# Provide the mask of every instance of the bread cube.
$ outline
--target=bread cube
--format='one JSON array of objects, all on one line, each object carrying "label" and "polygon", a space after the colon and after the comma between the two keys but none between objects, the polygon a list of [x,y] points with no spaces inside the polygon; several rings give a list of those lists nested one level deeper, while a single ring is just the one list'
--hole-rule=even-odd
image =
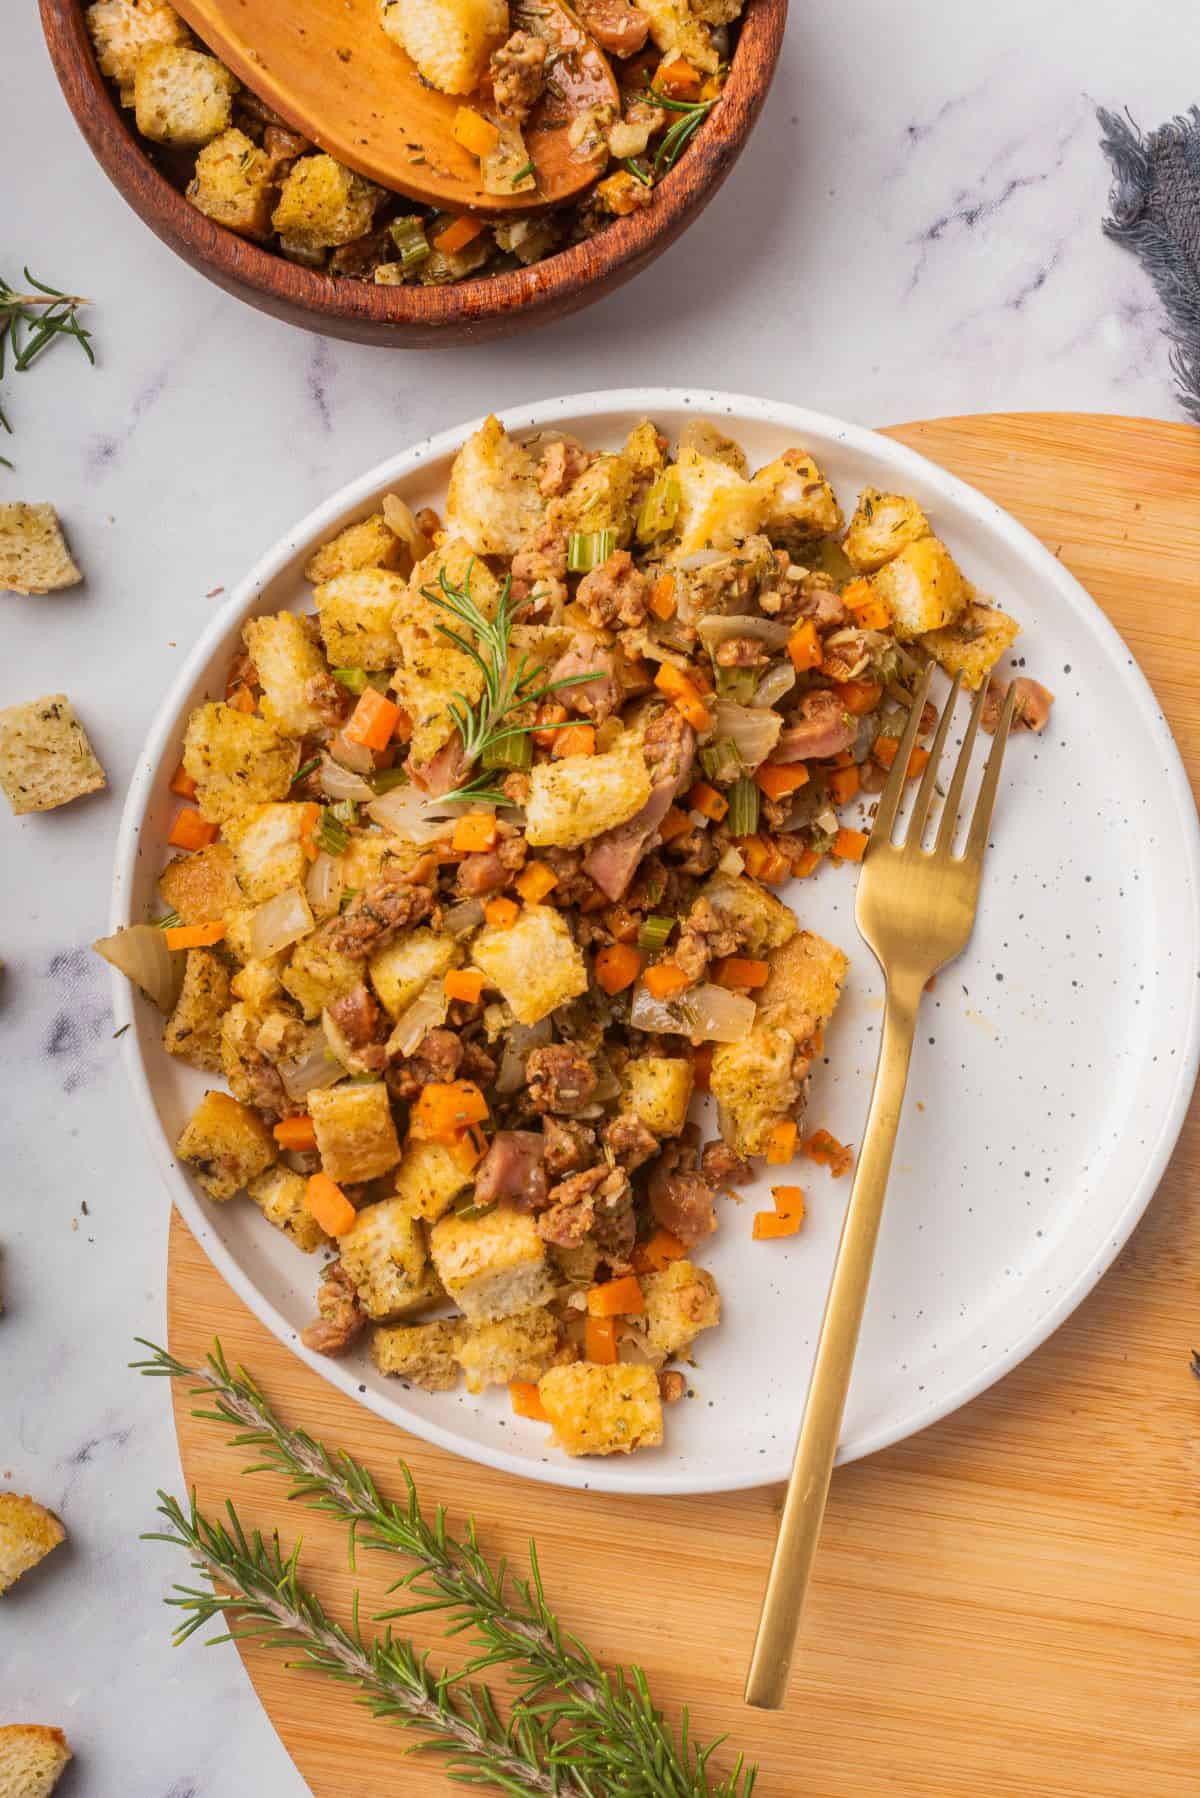
[{"label": "bread cube", "polygon": [[368,830],[354,832],[341,858],[341,869],[344,886],[360,892],[379,876],[385,863],[396,861],[404,868],[411,866],[422,852],[418,846],[403,843],[381,831]]},{"label": "bread cube", "polygon": [[403,577],[385,568],[365,566],[336,576],[317,587],[314,596],[329,665],[379,671],[394,668],[400,649],[392,622],[393,612],[406,587]]},{"label": "bread cube", "polygon": [[230,1002],[230,980],[223,962],[208,949],[198,948],[187,952],[184,979],[176,1004],[165,1026],[163,1041],[167,1052],[196,1066],[216,1071],[221,1067],[220,1038],[221,1017]]},{"label": "bread cube", "polygon": [[693,450],[705,457],[723,463],[740,476],[749,477],[749,468],[746,453],[740,444],[726,434],[713,419],[698,417],[690,419],[680,432],[678,442],[680,450]]},{"label": "bread cube", "polygon": [[686,1122],[694,1081],[692,1062],[680,1057],[650,1056],[637,1055],[628,1060],[620,1075],[621,1095],[621,1110],[635,1114],[646,1127],[660,1138],[678,1135]]},{"label": "bread cube", "polygon": [[312,254],[327,248],[338,247],[365,235],[371,228],[381,190],[325,153],[319,152],[298,157],[284,181],[272,218],[273,228],[290,248]]},{"label": "bread cube", "polygon": [[254,1112],[223,1091],[212,1090],[206,1093],[177,1141],[175,1154],[193,1168],[198,1182],[211,1199],[228,1201],[277,1160],[277,1147],[266,1123]]},{"label": "bread cube", "polygon": [[197,784],[196,802],[204,818],[222,824],[254,804],[286,798],[299,764],[300,744],[284,738],[265,720],[221,702],[210,702],[196,708],[189,719],[183,748],[183,766]]},{"label": "bread cube", "polygon": [[458,1384],[460,1370],[454,1355],[461,1330],[460,1321],[453,1319],[439,1319],[424,1324],[377,1328],[373,1331],[369,1351],[372,1361],[382,1373],[402,1378],[430,1392],[448,1391]]},{"label": "bread cube", "polygon": [[382,513],[378,512],[345,528],[316,551],[304,568],[305,578],[316,587],[342,575],[366,568],[399,569],[408,554],[407,545],[389,527]]},{"label": "bread cube", "polygon": [[307,1209],[305,1202],[307,1182],[303,1176],[279,1163],[262,1173],[248,1184],[248,1196],[262,1212],[267,1221],[286,1235],[305,1253],[311,1253],[322,1247],[332,1246],[331,1241]]},{"label": "bread cube", "polygon": [[608,829],[624,823],[642,808],[649,796],[652,785],[638,734],[627,731],[607,752],[591,755],[573,755],[536,764],[529,773],[530,788],[526,806],[526,837],[531,846],[559,845],[568,847],[581,845]]},{"label": "bread cube", "polygon": [[[270,1059],[288,1059],[303,1052],[307,1039],[304,1027],[292,1013],[276,1009],[265,1013],[253,1010],[241,1002],[234,1002],[222,1015],[219,1028],[220,1065],[232,1093],[242,1104],[255,1108],[265,1103],[273,1110],[279,1099],[279,1088],[270,1070],[265,1067],[264,1039],[275,1048],[277,1054]],[[269,1024],[265,1039],[262,1034]]]},{"label": "bread cube", "polygon": [[455,1199],[473,1184],[473,1175],[465,1170],[445,1144],[410,1138],[405,1145],[395,1180],[395,1194],[413,1216],[430,1223],[435,1222],[447,1212]]},{"label": "bread cube", "polygon": [[462,949],[453,937],[439,934],[427,926],[418,926],[397,938],[370,959],[368,967],[371,986],[392,1020],[398,1019],[421,992],[431,978],[439,978],[462,959]]},{"label": "bread cube", "polygon": [[658,1271],[641,1278],[645,1309],[642,1319],[631,1320],[644,1335],[646,1350],[656,1364],[687,1349],[701,1331],[715,1326],[720,1322],[721,1303],[715,1280],[710,1272],[681,1258]]},{"label": "bread cube", "polygon": [[535,1024],[563,1004],[586,991],[588,983],[587,967],[582,954],[561,914],[550,906],[526,906],[514,924],[507,928],[486,926],[473,941],[472,962],[486,974],[489,983],[498,989],[519,1023]]},{"label": "bread cube", "polygon": [[381,0],[380,15],[383,30],[409,54],[424,79],[433,87],[446,94],[472,94],[486,72],[491,54],[503,43],[509,32],[509,11],[507,0]]},{"label": "bread cube", "polygon": [[889,606],[893,615],[895,636],[902,640],[909,640],[952,624],[966,606],[966,590],[962,575],[944,543],[935,536],[925,536],[909,544],[871,577],[873,587]]},{"label": "bread cube", "polygon": [[928,519],[916,500],[866,486],[860,493],[857,505],[844,537],[842,547],[853,568],[860,574],[872,573],[910,544],[931,533]]},{"label": "bread cube", "polygon": [[344,1084],[308,1093],[308,1103],[324,1171],[337,1183],[367,1181],[390,1171],[400,1159],[400,1149],[385,1083],[380,1080],[365,1084]]},{"label": "bread cube", "polygon": [[315,1019],[332,1000],[344,994],[361,981],[362,963],[345,955],[331,946],[319,930],[297,943],[280,977],[283,986],[299,1004],[306,1019]]},{"label": "bread cube", "polygon": [[439,591],[442,578],[452,587],[466,590],[483,615],[493,618],[500,590],[494,576],[462,537],[451,537],[416,565],[393,611],[392,620],[399,646],[392,689],[412,723],[410,757],[417,765],[429,761],[457,730],[446,708],[454,693],[462,694],[471,705],[483,694],[483,675],[473,660],[446,638],[443,627],[453,629],[470,642],[471,630],[429,599],[423,590]]},{"label": "bread cube", "polygon": [[480,555],[514,556],[541,521],[545,504],[538,488],[537,467],[530,452],[510,438],[495,417],[491,416],[461,447],[451,468],[445,511],[446,530],[453,536],[462,538]]},{"label": "bread cube", "polygon": [[189,28],[166,0],[97,0],[86,10],[85,19],[101,73],[119,84],[121,104],[132,107],[134,101],[134,85],[137,66],[144,52],[158,46],[185,46],[193,42]]},{"label": "bread cube", "polygon": [[427,1254],[422,1227],[397,1198],[388,1198],[360,1209],[352,1228],[339,1238],[342,1268],[354,1286],[363,1310],[375,1321],[390,1321],[429,1301],[429,1290],[425,1281]]},{"label": "bread cube", "polygon": [[677,53],[695,68],[706,73],[715,73],[720,66],[720,58],[711,34],[694,14],[686,0],[639,0],[639,8],[649,20],[650,37],[655,45],[665,53]]},{"label": "bread cube", "polygon": [[719,873],[712,876],[703,887],[701,895],[717,913],[738,929],[745,950],[755,958],[788,942],[796,933],[797,921],[791,909],[756,881],[746,876],[731,876]]},{"label": "bread cube", "polygon": [[159,892],[166,905],[177,912],[184,924],[223,921],[245,901],[238,885],[232,851],[223,842],[215,842],[200,850],[179,856],[168,864],[158,879]]},{"label": "bread cube", "polygon": [[722,1138],[741,1156],[764,1153],[772,1126],[793,1113],[799,1101],[808,1064],[798,1057],[796,1039],[783,1024],[760,1020],[740,1042],[715,1045],[710,1072],[710,1090],[717,1103]]},{"label": "bread cube", "polygon": [[681,503],[677,520],[678,540],[675,555],[688,556],[705,549],[731,549],[762,528],[762,520],[772,491],[760,481],[750,482],[725,463],[702,455],[693,449],[682,449],[675,466],[681,493]]},{"label": "bread cube", "polygon": [[563,495],[553,500],[547,509],[546,519],[564,533],[613,530],[618,547],[628,544],[633,536],[636,513],[635,466],[620,454],[603,454],[595,458],[576,479]]},{"label": "bread cube", "polygon": [[106,776],[68,697],[59,693],[0,711],[0,784],[15,815],[53,809],[107,786]]},{"label": "bread cube", "polygon": [[66,1738],[60,1729],[34,1724],[8,1724],[0,1727],[0,1789],[6,1798],[48,1798],[73,1756]]},{"label": "bread cube", "polygon": [[998,608],[969,599],[964,610],[953,624],[925,635],[921,643],[949,675],[961,675],[964,688],[977,691],[1019,634],[1020,628],[1015,619]]},{"label": "bread cube", "polygon": [[283,736],[299,737],[327,728],[331,721],[328,700],[322,706],[317,696],[330,686],[328,666],[303,619],[287,611],[249,620],[243,629],[243,640],[264,691],[260,705],[263,717]]},{"label": "bread cube", "polygon": [[663,472],[665,465],[665,457],[657,428],[650,419],[643,419],[630,431],[622,448],[622,456],[632,471],[636,485],[643,487],[647,485]]},{"label": "bread cube", "polygon": [[848,957],[839,949],[815,933],[802,930],[772,955],[768,980],[758,993],[759,1016],[784,1023],[801,1039],[825,1027],[833,1016],[849,966]]},{"label": "bread cube", "polygon": [[282,965],[282,957],[274,957],[268,960],[250,958],[230,979],[230,991],[233,998],[243,1003],[251,1010],[263,1014],[282,994],[283,990],[279,976]]},{"label": "bread cube", "polygon": [[83,578],[68,549],[57,514],[51,504],[0,503],[0,589],[28,596],[60,590],[79,584]]},{"label": "bread cube", "polygon": [[761,528],[772,541],[788,548],[798,548],[841,529],[843,516],[833,491],[813,459],[802,449],[789,449],[780,457],[756,472],[752,482],[764,495]]},{"label": "bread cube", "polygon": [[190,147],[205,145],[229,128],[232,115],[232,98],[240,87],[234,76],[218,59],[198,49],[171,45],[159,45],[146,49],[138,60],[134,80],[134,102],[137,127],[140,135],[162,144]]},{"label": "bread cube", "polygon": [[304,845],[304,827],[310,817],[308,806],[296,801],[278,801],[251,806],[225,824],[223,833],[233,852],[240,887],[249,901],[257,905],[290,887],[304,885],[309,864]]},{"label": "bread cube", "polygon": [[511,1380],[537,1381],[550,1365],[558,1349],[560,1326],[549,1309],[535,1308],[495,1322],[467,1327],[460,1336],[454,1352],[455,1358],[465,1375],[467,1388],[472,1393],[479,1393],[489,1385],[507,1385]]},{"label": "bread cube", "polygon": [[271,214],[277,191],[273,162],[241,129],[231,128],[221,132],[198,151],[192,178],[186,189],[186,196],[194,207],[230,231],[258,240],[266,239],[271,233]]},{"label": "bread cube", "polygon": [[582,1362],[551,1367],[538,1381],[539,1397],[549,1417],[557,1441],[568,1455],[627,1453],[662,1443],[662,1407],[655,1369],[645,1365],[603,1365]]},{"label": "bread cube", "polygon": [[0,1594],[4,1593],[24,1574],[40,1562],[65,1539],[66,1533],[59,1517],[31,1497],[11,1491],[0,1491]]},{"label": "bread cube", "polygon": [[472,1323],[485,1323],[512,1316],[548,1302],[553,1295],[553,1282],[546,1258],[546,1249],[531,1216],[502,1204],[484,1217],[466,1218],[450,1212],[431,1228],[429,1242],[434,1267],[448,1295]]}]

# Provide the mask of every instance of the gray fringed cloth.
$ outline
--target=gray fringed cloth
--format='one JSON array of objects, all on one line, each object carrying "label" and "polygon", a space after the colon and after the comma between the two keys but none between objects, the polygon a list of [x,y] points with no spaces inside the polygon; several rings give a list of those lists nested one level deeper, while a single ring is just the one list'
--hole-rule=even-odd
[{"label": "gray fringed cloth", "polygon": [[1104,221],[1105,234],[1134,253],[1150,276],[1169,317],[1173,368],[1179,382],[1183,408],[1200,423],[1200,107],[1193,107],[1186,117],[1174,119],[1145,138],[1130,121],[1104,109],[1098,110],[1103,149],[1112,164],[1114,183],[1110,198],[1111,216]]}]

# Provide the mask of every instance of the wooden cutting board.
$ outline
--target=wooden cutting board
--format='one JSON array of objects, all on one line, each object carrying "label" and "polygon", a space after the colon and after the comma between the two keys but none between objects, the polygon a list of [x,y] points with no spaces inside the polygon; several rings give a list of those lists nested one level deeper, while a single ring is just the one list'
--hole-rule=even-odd
[{"label": "wooden cutting board", "polygon": [[[425,1499],[477,1517],[484,1544],[519,1561],[533,1532],[550,1600],[604,1661],[640,1661],[669,1714],[687,1702],[697,1734],[721,1734],[759,1763],[762,1798],[1196,1798],[1200,1780],[1200,1386],[1188,1370],[1188,1349],[1200,1340],[1200,1108],[1195,1106],[1166,1178],[1121,1260],[1057,1335],[990,1392],[902,1445],[837,1472],[787,1710],[774,1716],[745,1709],[740,1694],[782,1491],[664,1501],[556,1491],[473,1466],[401,1432],[345,1399],[289,1355],[224,1286],[176,1215],[170,1236],[169,1341],[177,1356],[197,1360],[215,1335],[254,1371],[284,1418],[362,1458],[393,1493],[397,1457],[408,1459]],[[969,480],[1015,513],[1072,569],[1120,628],[1157,692],[1196,783],[1200,776],[1200,429],[1102,416],[1016,415],[912,423],[889,432]],[[251,1646],[243,1655],[258,1694],[316,1798],[440,1798],[457,1790],[427,1762],[402,1759],[403,1737],[366,1717],[346,1693]],[[194,1421],[176,1389],[176,1417],[185,1476],[209,1508],[233,1493],[246,1521],[303,1536],[307,1575],[337,1611],[349,1601],[343,1530],[309,1511],[287,1510],[280,1480],[239,1475],[245,1460],[211,1423]],[[364,1616],[381,1607],[388,1565],[363,1556]],[[416,1638],[437,1643],[434,1623]]]}]

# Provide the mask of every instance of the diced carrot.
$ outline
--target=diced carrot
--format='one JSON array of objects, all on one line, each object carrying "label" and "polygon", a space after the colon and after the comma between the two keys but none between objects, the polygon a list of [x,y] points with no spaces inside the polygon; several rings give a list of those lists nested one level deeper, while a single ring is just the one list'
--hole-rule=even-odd
[{"label": "diced carrot", "polygon": [[720,822],[729,811],[729,802],[719,791],[705,781],[697,781],[687,793],[685,802],[689,809],[700,813],[714,822]]},{"label": "diced carrot", "polygon": [[802,1153],[810,1159],[829,1168],[835,1178],[843,1176],[853,1167],[854,1157],[853,1150],[836,1139],[828,1131],[821,1129],[812,1133],[802,1145]]},{"label": "diced carrot", "polygon": [[468,1079],[450,1082],[428,1082],[421,1090],[410,1112],[410,1131],[419,1140],[452,1142],[468,1125],[484,1122],[488,1115],[487,1103],[477,1085]]},{"label": "diced carrot", "polygon": [[648,602],[650,610],[661,620],[665,622],[673,616],[676,610],[675,583],[673,574],[663,573],[655,582],[651,589]]},{"label": "diced carrot", "polygon": [[756,879],[766,884],[779,884],[790,876],[791,866],[788,860],[769,839],[755,835],[738,840],[738,847],[743,857],[747,871]]},{"label": "diced carrot", "polygon": [[857,862],[862,860],[869,839],[866,833],[851,828],[843,827],[837,831],[831,850],[832,855],[839,860]]},{"label": "diced carrot", "polygon": [[452,129],[452,138],[472,155],[481,160],[492,152],[499,141],[500,134],[496,126],[482,115],[469,107],[459,106],[456,112]]},{"label": "diced carrot", "polygon": [[658,1228],[653,1235],[635,1249],[633,1259],[635,1270],[641,1273],[660,1271],[672,1261],[687,1257],[687,1249],[681,1240],[668,1230]]},{"label": "diced carrot", "polygon": [[788,637],[787,648],[790,659],[799,673],[820,667],[823,660],[823,652],[814,620],[805,618]]},{"label": "diced carrot", "polygon": [[855,765],[853,753],[849,750],[842,750],[826,764],[834,769],[844,769]]},{"label": "diced carrot", "polygon": [[711,722],[711,717],[701,698],[699,690],[695,683],[672,664],[664,662],[660,666],[655,677],[655,686],[668,695],[676,707],[696,730],[706,730]]},{"label": "diced carrot", "polygon": [[924,770],[928,764],[930,757],[929,749],[916,744],[911,752],[906,777],[911,780],[917,778]]},{"label": "diced carrot", "polygon": [[714,973],[715,983],[728,988],[756,988],[765,984],[770,972],[769,963],[764,960],[730,955],[722,958],[717,962]]},{"label": "diced carrot", "polygon": [[675,707],[696,732],[705,732],[712,724],[712,715],[699,698],[692,699],[685,696],[679,696],[673,702]]},{"label": "diced carrot", "polygon": [[859,612],[862,608],[871,604],[875,596],[875,590],[870,579],[864,576],[859,576],[848,582],[839,595],[842,605],[853,613]]},{"label": "diced carrot", "polygon": [[782,1239],[798,1234],[801,1218],[782,1217],[776,1212],[759,1211],[755,1213],[752,1226],[752,1239],[757,1241]]},{"label": "diced carrot", "polygon": [[314,838],[320,822],[321,808],[315,801],[304,802],[300,823],[299,837],[301,846],[308,860],[313,861],[317,858],[318,850]]},{"label": "diced carrot", "polygon": [[772,1126],[767,1136],[765,1157],[768,1165],[783,1165],[790,1162],[794,1157],[798,1133],[795,1119],[782,1119]]},{"label": "diced carrot", "polygon": [[632,984],[642,970],[642,955],[632,944],[618,942],[610,946],[603,947],[596,954],[594,966],[597,983],[610,996],[622,991]]},{"label": "diced carrot", "polygon": [[496,817],[488,812],[466,814],[456,820],[452,836],[452,845],[454,849],[470,853],[486,852],[494,847],[499,832]]},{"label": "diced carrot", "polygon": [[444,975],[444,991],[447,999],[474,1003],[478,1001],[485,983],[485,976],[477,970],[459,969],[451,969]]},{"label": "diced carrot", "polygon": [[551,754],[554,759],[575,755],[590,756],[594,755],[596,750],[596,738],[595,727],[583,724],[575,724],[554,732],[551,747]]},{"label": "diced carrot", "polygon": [[169,928],[163,933],[168,950],[183,950],[209,946],[221,940],[226,935],[226,924],[220,920]]},{"label": "diced carrot", "polygon": [[300,1152],[315,1150],[317,1146],[314,1125],[310,1115],[302,1115],[285,1117],[273,1127],[273,1134],[276,1140],[283,1149]]},{"label": "diced carrot", "polygon": [[669,959],[653,964],[646,969],[643,977],[645,985],[653,997],[660,999],[668,999],[687,989],[690,984],[689,978],[677,964]]},{"label": "diced carrot", "polygon": [[834,803],[840,805],[847,804],[859,790],[860,778],[858,767],[852,766],[835,770],[829,778],[829,788]]},{"label": "diced carrot", "polygon": [[520,908],[512,899],[498,897],[484,903],[484,913],[486,922],[494,928],[510,928],[520,915]]},{"label": "diced carrot", "polygon": [[520,1417],[541,1422],[549,1422],[549,1417],[541,1401],[537,1386],[535,1382],[514,1380],[509,1383],[510,1402],[514,1414]]},{"label": "diced carrot", "polygon": [[673,805],[666,813],[659,826],[659,836],[662,843],[668,843],[677,837],[691,830],[692,826],[687,814]]},{"label": "diced carrot", "polygon": [[172,778],[170,785],[170,790],[183,797],[189,799],[196,797],[197,785],[195,781],[186,771],[181,763]]},{"label": "diced carrot", "polygon": [[337,1184],[325,1172],[321,1171],[308,1178],[305,1194],[305,1207],[326,1234],[336,1237],[346,1234],[353,1226],[357,1215],[355,1208]]},{"label": "diced carrot", "polygon": [[475,1124],[458,1133],[448,1144],[450,1155],[463,1172],[470,1173],[477,1165],[487,1151],[488,1142],[479,1126]]},{"label": "diced carrot", "polygon": [[396,723],[393,729],[393,741],[404,745],[410,742],[413,732],[413,722],[408,712],[403,708],[398,706]]},{"label": "diced carrot", "polygon": [[640,1315],[646,1310],[641,1285],[633,1274],[620,1277],[590,1288],[587,1294],[587,1313],[594,1318]]},{"label": "diced carrot", "polygon": [[542,728],[535,728],[532,733],[534,742],[538,747],[551,748],[560,732],[556,729],[543,728],[565,724],[569,717],[568,709],[558,701],[544,701],[538,706],[535,716],[535,725]]},{"label": "diced carrot", "polygon": [[805,1215],[805,1202],[803,1190],[799,1186],[783,1185],[771,1188],[776,1211],[781,1218],[794,1218],[798,1223]]},{"label": "diced carrot", "polygon": [[558,878],[545,862],[535,861],[528,864],[516,880],[515,887],[527,904],[538,904],[558,883]]},{"label": "diced carrot", "polygon": [[344,728],[345,735],[351,741],[374,751],[386,749],[399,716],[399,708],[371,686],[367,686],[359,698],[354,711]]},{"label": "diced carrot", "polygon": [[453,255],[463,249],[479,235],[483,228],[483,222],[466,214],[453,219],[432,241],[433,248],[443,255]]},{"label": "diced carrot", "polygon": [[889,606],[882,598],[877,597],[871,606],[865,607],[856,614],[857,622],[865,628],[882,631],[889,629],[893,622],[893,615]]},{"label": "diced carrot", "polygon": [[754,777],[761,791],[771,800],[779,800],[807,784],[810,778],[808,768],[802,763],[787,764],[765,764],[759,767]]},{"label": "diced carrot", "polygon": [[847,584],[840,596],[843,605],[854,615],[856,622],[865,628],[883,630],[888,628],[893,620],[891,608],[869,579],[861,577]]},{"label": "diced carrot", "polygon": [[877,708],[883,696],[883,688],[879,683],[859,680],[849,680],[835,684],[834,691],[846,711],[857,716],[869,714]]},{"label": "diced carrot", "polygon": [[248,714],[254,712],[256,708],[256,701],[254,695],[246,685],[240,683],[232,693],[227,702],[232,708]]},{"label": "diced carrot", "polygon": [[212,844],[218,833],[218,826],[204,820],[198,811],[189,807],[184,807],[175,819],[168,836],[168,844],[188,850],[198,850]]},{"label": "diced carrot", "polygon": [[693,1057],[693,1076],[696,1090],[706,1092],[710,1090],[714,1044],[705,1043],[695,1050]]},{"label": "diced carrot", "polygon": [[[900,746],[899,739],[888,734],[876,738],[872,751],[873,758],[883,767],[890,770],[893,765]],[[929,751],[921,746],[915,746],[911,752],[905,779],[915,779],[924,769],[929,759]]]},{"label": "diced carrot", "polygon": [[675,99],[695,99],[701,88],[701,75],[683,56],[677,54],[658,69],[655,84],[660,91]]},{"label": "diced carrot", "polygon": [[804,850],[799,860],[792,865],[792,872],[796,878],[804,878],[812,874],[823,859],[821,854],[810,847]]},{"label": "diced carrot", "polygon": [[585,1318],[584,1355],[587,1361],[600,1365],[611,1365],[617,1362],[616,1320],[611,1317],[596,1317],[589,1315]]}]

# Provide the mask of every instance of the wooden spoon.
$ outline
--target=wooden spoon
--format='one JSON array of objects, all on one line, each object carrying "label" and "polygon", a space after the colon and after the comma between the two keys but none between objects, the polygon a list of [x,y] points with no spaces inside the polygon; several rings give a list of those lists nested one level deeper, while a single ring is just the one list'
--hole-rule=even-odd
[{"label": "wooden spoon", "polygon": [[537,175],[536,189],[506,197],[484,192],[478,163],[451,135],[459,105],[476,106],[473,98],[444,95],[425,84],[409,56],[381,29],[377,0],[174,0],[178,10],[208,48],[287,123],[338,160],[381,185],[438,209],[506,214],[531,213],[569,201],[595,179],[604,156],[572,151],[566,126],[586,106],[608,104],[619,112],[618,88],[607,59],[562,0],[533,0],[513,6],[513,24],[548,39],[554,56],[551,85],[525,127],[525,138]]}]

